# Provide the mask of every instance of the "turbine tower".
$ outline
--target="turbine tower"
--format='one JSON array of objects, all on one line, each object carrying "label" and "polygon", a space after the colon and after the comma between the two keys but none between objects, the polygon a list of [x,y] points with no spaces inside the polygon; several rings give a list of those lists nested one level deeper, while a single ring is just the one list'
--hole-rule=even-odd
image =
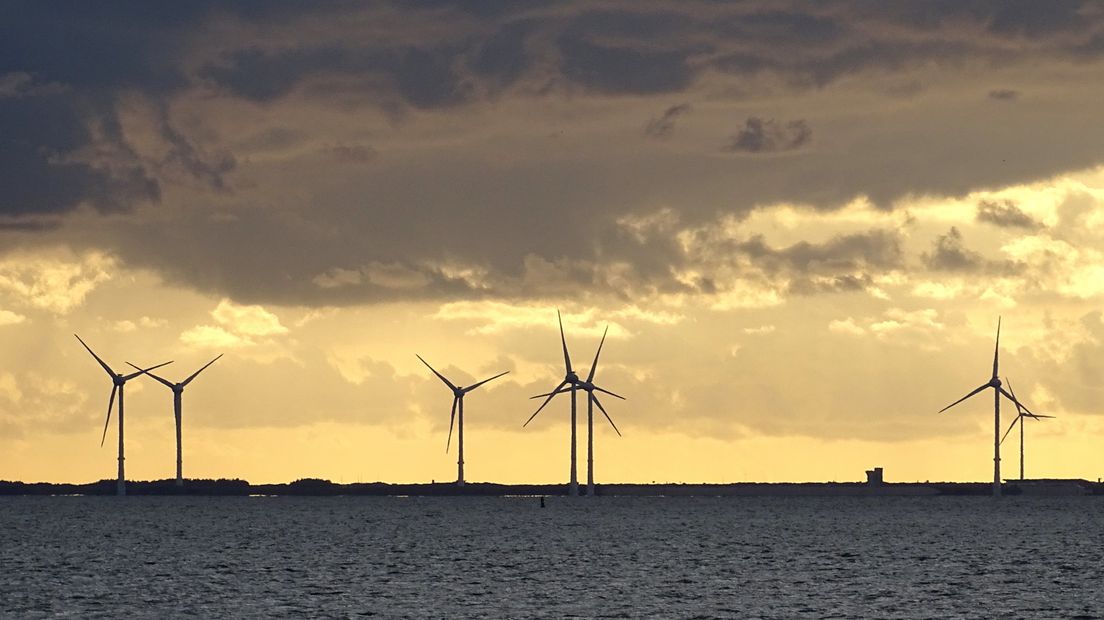
[{"label": "turbine tower", "polygon": [[169,364],[171,361],[160,364],[126,375],[119,374],[114,371],[98,356],[92,350],[80,337],[74,334],[84,347],[96,360],[112,379],[113,385],[109,401],[103,434],[101,441],[101,448],[104,443],[116,394],[118,392],[118,462],[117,495],[121,496],[125,495],[124,448],[124,387],[126,382],[146,372]]},{"label": "turbine tower", "polygon": [[571,397],[570,440],[570,471],[568,495],[573,496],[578,496],[577,463],[576,436],[576,419],[577,413],[576,392],[580,382],[578,376],[572,368],[562,324],[562,319],[558,310],[557,311],[565,368],[564,379],[546,395],[546,399],[522,426],[527,426],[536,416],[559,392],[569,392]]},{"label": "turbine tower", "polygon": [[506,374],[510,371],[503,372],[467,387],[455,385],[437,371],[420,356],[415,355],[453,392],[453,398],[448,439],[446,445],[446,454],[450,446],[453,425],[456,420],[457,413],[459,409],[458,445],[458,471],[457,486],[465,485],[464,468],[464,435],[463,400],[465,395],[486,383]]},{"label": "turbine tower", "polygon": [[1029,413],[1031,412],[1003,388],[998,375],[999,353],[1000,316],[998,317],[996,344],[994,354],[992,375],[989,381],[975,389],[966,395],[940,410],[941,413],[979,393],[988,388],[992,388],[994,392],[994,469],[993,496],[1001,496],[1000,457],[1000,447],[1001,441],[1000,430],[1000,396],[1003,395],[1018,406]]},{"label": "turbine tower", "polygon": [[[587,393],[588,409],[588,422],[587,489],[587,497],[593,497],[595,493],[594,472],[594,435],[593,422],[594,418],[593,411],[596,404],[611,425],[619,437],[623,436],[595,394],[596,391],[610,395],[625,401],[625,398],[619,395],[595,385],[593,381],[598,361],[608,330],[608,325],[604,332],[586,380],[578,383],[578,389],[582,389]],[[549,393],[531,397],[535,398],[548,397]],[[562,392],[567,390],[558,390]]]},{"label": "turbine tower", "polygon": [[190,376],[179,383],[173,383],[151,372],[144,370],[133,364],[128,362],[130,366],[149,376],[172,390],[174,397],[174,411],[176,431],[176,486],[183,487],[182,464],[182,396],[185,387],[209,366],[222,357],[220,354]]},{"label": "turbine tower", "polygon": [[[1053,416],[1038,414],[1034,414],[1027,411],[1017,401],[1017,415],[1001,439],[1001,445],[1018,422],[1020,425],[1020,474],[1019,478],[1022,482],[1025,478],[1024,473],[1024,426],[1023,419],[1029,417],[1037,420],[1045,418],[1051,419],[1055,417]],[[1010,393],[1015,397],[1010,380],[1006,376],[1005,381],[1008,385]]]}]

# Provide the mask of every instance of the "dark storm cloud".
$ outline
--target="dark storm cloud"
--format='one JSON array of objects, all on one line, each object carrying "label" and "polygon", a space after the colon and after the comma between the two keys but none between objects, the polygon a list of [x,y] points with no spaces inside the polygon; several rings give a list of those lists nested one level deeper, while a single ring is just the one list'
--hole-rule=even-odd
[{"label": "dark storm cloud", "polygon": [[803,241],[781,249],[771,248],[760,234],[746,241],[734,243],[729,248],[752,259],[752,264],[769,272],[826,275],[831,275],[859,270],[885,271],[903,266],[903,253],[898,232],[872,229],[871,231],[836,236],[823,243],[812,243]]},{"label": "dark storm cloud", "polygon": [[665,139],[670,137],[673,131],[677,119],[689,111],[691,107],[689,104],[684,103],[667,108],[658,118],[651,119],[644,128],[644,134],[649,137],[659,139]]},{"label": "dark storm cloud", "polygon": [[821,243],[800,242],[784,247],[774,247],[760,234],[745,239],[719,238],[706,228],[693,235],[684,265],[707,274],[698,281],[698,291],[707,294],[722,292],[731,285],[732,281],[721,281],[715,274],[727,274],[723,277],[751,281],[784,293],[799,295],[862,291],[873,287],[874,277],[905,267],[905,257],[899,232],[879,229],[835,236]]},{"label": "dark storm cloud", "polygon": [[952,227],[947,233],[937,237],[933,243],[933,249],[929,252],[923,254],[922,258],[927,268],[936,271],[963,272],[974,272],[984,267],[985,261],[981,254],[965,247],[961,233],[956,227]]},{"label": "dark storm cloud", "polygon": [[611,94],[656,94],[682,91],[692,83],[696,73],[688,63],[695,50],[687,49],[670,51],[628,46],[605,45],[574,36],[560,37],[559,48],[562,59],[561,69],[565,78],[594,91]]},{"label": "dark storm cloud", "polygon": [[[161,193],[158,184],[138,162],[118,130],[117,120],[110,104],[101,94],[81,98],[68,92],[31,92],[0,98],[0,203],[0,215],[46,215],[64,212],[86,203],[102,212],[124,211],[134,202],[156,201]],[[99,139],[112,147],[116,155],[112,167],[82,160],[76,156],[78,151],[93,144],[92,126],[98,126],[102,133]]]},{"label": "dark storm cloud", "polygon": [[369,146],[361,144],[339,144],[324,148],[323,151],[339,162],[361,164],[370,161],[376,154],[375,150]]},{"label": "dark storm cloud", "polygon": [[937,272],[968,274],[982,274],[996,276],[1011,276],[1023,274],[1027,270],[1027,265],[1015,261],[991,259],[987,258],[979,252],[966,247],[962,233],[954,226],[947,233],[938,236],[933,242],[931,250],[921,255],[921,261],[927,269]]},{"label": "dark storm cloud", "polygon": [[[0,208],[0,213],[17,215],[62,213],[85,203],[102,212],[121,212],[141,203],[157,202],[162,192],[153,170],[140,161],[121,129],[117,106],[120,95],[135,92],[163,100],[188,85],[179,61],[186,30],[208,10],[198,3],[173,8],[152,3],[122,2],[105,5],[75,5],[46,2],[10,2],[0,12],[0,81],[11,83],[12,76],[22,76],[20,87],[0,94]],[[204,175],[213,171],[196,169],[198,162],[178,134],[167,134],[182,164]],[[89,158],[83,151],[94,150],[97,156]]]},{"label": "dark storm cloud", "polygon": [[1040,223],[1036,221],[1017,207],[1015,203],[1009,200],[1002,201],[983,201],[978,204],[976,217],[977,221],[990,223],[1003,228],[1036,229],[1040,227]]},{"label": "dark storm cloud", "polygon": [[759,154],[793,151],[805,146],[812,140],[812,130],[804,120],[794,120],[783,123],[770,119],[765,120],[758,117],[749,117],[743,126],[722,149],[727,152]]},{"label": "dark storm cloud", "polygon": [[[1094,122],[1080,116],[1081,100],[1058,93],[1045,119],[1025,105],[991,106],[977,94],[1004,83],[1028,90],[1035,73],[1053,66],[1086,72],[1104,52],[1101,12],[1077,3],[936,2],[690,3],[660,1],[612,3],[477,3],[442,1],[375,3],[113,3],[109,5],[7,4],[0,12],[0,208],[10,229],[37,231],[80,204],[114,214],[160,198],[174,210],[172,222],[127,221],[108,233],[80,233],[135,265],[157,269],[171,281],[247,300],[313,304],[387,299],[541,294],[532,274],[545,274],[557,292],[679,290],[669,273],[688,262],[671,237],[638,244],[612,224],[622,215],[674,204],[684,227],[693,229],[722,211],[740,214],[782,201],[828,211],[863,195],[885,210],[907,195],[943,196],[1046,177],[1102,162]],[[803,292],[869,286],[869,277],[899,262],[892,244],[877,242],[848,255],[859,239],[778,249],[761,240],[734,249],[763,271],[789,275]],[[718,157],[717,145],[673,129],[694,100],[696,122],[746,119],[724,149],[746,156]],[[993,119],[948,105],[980,70],[1025,71],[966,91]],[[123,101],[136,96],[157,112],[153,128],[124,127]],[[875,100],[890,91],[925,95],[865,119]],[[659,111],[644,135],[671,138],[667,149],[639,141],[640,121]],[[173,192],[181,173],[221,192]],[[375,124],[381,109],[390,121],[410,109],[411,123]],[[147,128],[161,143],[154,153],[140,143]],[[840,110],[843,90],[866,108]],[[476,270],[485,282],[458,277],[454,268]],[[1009,213],[992,211],[978,217],[1010,223]],[[956,264],[936,248],[933,265]],[[766,156],[799,151],[800,157]]]},{"label": "dark storm cloud", "polygon": [[26,216],[22,217],[0,217],[0,231],[39,232],[43,232],[55,230],[61,226],[62,222],[57,218],[34,216]]},{"label": "dark storm cloud", "polygon": [[993,90],[988,93],[988,98],[999,101],[1015,101],[1019,96],[1019,91],[1008,89],[999,89],[997,90]]},{"label": "dark storm cloud", "polygon": [[396,96],[409,105],[419,108],[434,108],[451,106],[469,100],[472,95],[470,86],[456,69],[457,49],[449,47],[410,47],[402,49],[352,48],[340,46],[324,46],[301,49],[291,49],[269,52],[258,49],[235,50],[217,62],[208,64],[200,70],[199,75],[227,89],[236,96],[259,102],[267,102],[285,96],[308,78],[351,77],[357,80],[356,88],[368,93],[378,93],[384,102],[390,96]]},{"label": "dark storm cloud", "polygon": [[185,136],[173,126],[166,109],[162,108],[157,111],[160,134],[171,147],[162,165],[179,165],[192,176],[207,183],[214,189],[226,190],[225,176],[236,167],[236,159],[228,152],[211,155],[204,154]]}]

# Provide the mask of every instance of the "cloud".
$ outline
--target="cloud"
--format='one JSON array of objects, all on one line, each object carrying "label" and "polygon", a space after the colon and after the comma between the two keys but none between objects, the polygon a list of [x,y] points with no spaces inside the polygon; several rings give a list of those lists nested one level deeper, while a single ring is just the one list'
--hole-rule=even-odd
[{"label": "cloud", "polygon": [[10,325],[14,325],[22,323],[26,321],[26,317],[17,313],[4,309],[0,309],[0,327]]},{"label": "cloud", "polygon": [[126,319],[115,322],[114,329],[119,332],[127,333],[136,331],[140,328],[147,329],[162,327],[168,323],[165,319],[156,319],[146,316],[142,316],[136,321]]},{"label": "cloud", "polygon": [[1041,224],[1019,209],[1011,200],[997,201],[985,200],[978,204],[976,219],[980,222],[990,223],[1003,228],[1019,228],[1031,230],[1039,228]]},{"label": "cloud", "polygon": [[209,325],[198,325],[181,333],[180,341],[187,346],[199,348],[219,349],[232,348],[250,345],[251,341],[244,337],[233,333],[222,327]]},{"label": "cloud", "polygon": [[858,325],[853,317],[849,317],[841,320],[831,320],[828,326],[829,331],[845,334],[859,336],[866,334],[866,329]]},{"label": "cloud", "polygon": [[669,107],[657,118],[651,119],[644,128],[644,135],[651,138],[658,139],[667,139],[672,135],[676,121],[682,116],[691,110],[691,105],[684,103]]},{"label": "cloud", "polygon": [[[494,301],[466,302],[453,302],[441,305],[433,316],[438,319],[453,321],[464,321],[477,324],[469,333],[482,334],[494,334],[509,330],[528,328],[555,329],[555,310],[547,306],[535,305],[519,305]],[[580,312],[562,312],[561,316],[566,330],[570,329],[573,333],[600,337],[606,325],[610,325],[609,336],[615,338],[628,336],[630,332],[616,321],[608,323],[601,318],[597,308],[587,308]],[[651,322],[664,323],[666,318],[661,315]],[[632,311],[621,316],[637,318]]]},{"label": "cloud", "polygon": [[40,253],[18,252],[0,257],[0,293],[27,307],[45,310],[57,315],[69,314],[83,303],[88,294],[111,278],[111,273],[117,266],[116,260],[99,252],[91,252],[79,257],[67,251],[54,250]]},{"label": "cloud", "polygon": [[1019,91],[1008,89],[998,89],[996,90],[989,91],[988,96],[991,99],[998,101],[1012,102],[1017,100],[1019,96]]},{"label": "cloud", "polygon": [[783,123],[777,122],[773,119],[764,120],[759,117],[749,117],[740,131],[733,135],[729,143],[721,149],[727,152],[759,154],[764,153],[777,153],[797,150],[807,145],[812,140],[812,131],[805,120],[794,120]]},{"label": "cloud", "polygon": [[907,310],[900,308],[889,308],[879,316],[869,316],[857,319],[852,317],[831,320],[827,326],[830,332],[851,336],[872,336],[880,341],[906,347],[912,346],[921,347],[927,350],[938,350],[939,344],[933,339],[946,330],[946,325],[941,321],[937,310],[928,308],[913,310]]},{"label": "cloud", "polygon": [[[488,12],[442,1],[433,5],[197,6],[84,10],[62,15],[31,6],[0,27],[9,50],[0,66],[2,143],[0,158],[11,157],[0,205],[0,233],[6,238],[40,239],[98,248],[182,286],[242,303],[321,306],[413,300],[533,299],[716,294],[738,278],[748,300],[876,289],[877,269],[820,268],[812,274],[771,272],[771,255],[738,254],[754,266],[698,264],[678,248],[678,232],[714,223],[719,212],[738,219],[782,203],[825,214],[862,199],[886,214],[921,196],[934,199],[1041,178],[1100,163],[1099,129],[1084,112],[1100,96],[1089,46],[1104,28],[1099,15],[1059,9],[1060,20],[1036,7],[1011,12],[997,5],[917,7],[847,5],[793,6],[782,3],[653,5],[613,2],[597,10],[581,4],[543,4]],[[1079,76],[1048,107],[1002,106],[1000,119],[976,86],[1010,84],[1026,93],[1057,71]],[[922,83],[926,95],[887,105],[887,90]],[[678,142],[661,146],[638,139],[647,118],[647,137],[678,135]],[[733,118],[741,120],[728,145],[716,144]],[[776,249],[798,244],[800,238],[771,237]],[[52,52],[51,41],[67,41],[66,56]],[[742,156],[718,158],[718,145]],[[688,107],[693,100],[693,127],[684,125]]]},{"label": "cloud", "polygon": [[224,298],[211,313],[212,317],[222,325],[241,335],[248,336],[262,337],[286,334],[289,330],[282,325],[278,317],[259,305],[240,305]]},{"label": "cloud", "polygon": [[978,270],[985,265],[985,261],[981,254],[965,247],[962,235],[957,227],[951,227],[948,232],[937,237],[933,243],[933,250],[922,255],[922,260],[928,268],[936,271],[969,272]]},{"label": "cloud", "polygon": [[342,163],[361,164],[368,162],[376,156],[376,151],[369,146],[361,144],[339,144],[326,147],[322,150],[329,155],[335,160]]},{"label": "cloud", "polygon": [[874,277],[904,267],[904,255],[899,232],[879,229],[835,235],[819,244],[803,241],[782,247],[772,246],[762,234],[743,235],[738,227],[722,225],[685,230],[679,234],[684,253],[685,266],[678,277],[680,281],[704,294],[715,294],[739,290],[738,299],[758,300],[755,305],[773,305],[781,302],[784,297],[791,294],[804,295],[868,290],[874,288]]},{"label": "cloud", "polygon": [[[17,374],[9,372],[0,372],[0,425],[21,432],[68,434],[91,427],[92,417],[87,402],[87,397],[79,387],[71,381],[46,376],[34,371],[24,371]],[[102,415],[101,405],[97,404],[97,415]]]}]

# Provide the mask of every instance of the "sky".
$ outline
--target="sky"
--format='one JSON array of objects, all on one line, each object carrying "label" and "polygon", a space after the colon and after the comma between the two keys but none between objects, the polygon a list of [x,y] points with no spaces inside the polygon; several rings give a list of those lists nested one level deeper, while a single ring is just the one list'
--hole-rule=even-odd
[{"label": "sky", "polygon": [[[555,310],[560,309],[573,363],[585,373],[608,325],[596,383],[627,398],[602,400],[624,437],[595,420],[596,479],[600,482],[845,481],[881,465],[888,481],[992,479],[993,415],[988,394],[936,413],[990,378],[997,319],[1001,316],[1001,374],[1030,409],[1057,418],[1025,423],[1027,476],[1099,478],[1104,470],[1104,122],[1104,6],[1079,2],[717,2],[713,1],[385,2],[3,3],[0,21],[0,479],[83,482],[115,477],[115,419],[100,447],[111,381],[73,336],[76,332],[115,370],[173,360],[162,375],[177,382],[222,353],[184,392],[184,475],[276,482],[316,476],[340,482],[454,480],[456,447],[445,453],[452,394],[414,356],[418,353],[457,384],[509,372],[465,398],[466,478],[500,482],[564,482],[568,475],[569,408],[561,396],[523,428],[536,402],[564,376]],[[172,392],[143,377],[126,384],[127,477],[157,480],[175,475]],[[1003,444],[1003,474],[1018,477],[1018,434]],[[579,414],[580,478],[585,479],[585,414]],[[1006,404],[1001,431],[1015,419]]]}]

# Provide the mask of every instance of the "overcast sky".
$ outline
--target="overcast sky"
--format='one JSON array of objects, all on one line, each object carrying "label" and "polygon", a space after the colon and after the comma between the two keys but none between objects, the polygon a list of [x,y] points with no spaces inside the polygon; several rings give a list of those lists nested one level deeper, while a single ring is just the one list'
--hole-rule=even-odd
[{"label": "overcast sky", "polygon": [[[115,422],[99,448],[111,381],[71,335],[78,332],[113,368],[175,360],[163,373],[177,381],[222,352],[225,356],[189,386],[184,398],[185,475],[274,481],[317,475],[337,480],[443,481],[455,477],[455,452],[444,454],[451,395],[414,356],[419,353],[458,384],[510,371],[466,398],[468,479],[553,482],[567,478],[568,400],[557,400],[523,430],[537,395],[564,375],[555,310],[561,309],[574,363],[587,371],[604,326],[610,326],[596,382],[628,398],[603,400],[625,437],[601,423],[596,439],[598,481],[856,480],[869,467],[884,466],[888,480],[986,480],[991,474],[993,418],[988,396],[935,413],[989,378],[997,318],[1003,315],[1001,372],[1029,407],[1058,419],[1027,423],[1028,476],[1096,478],[1104,474],[1104,147],[1104,7],[1082,2],[442,2],[6,3],[0,9],[0,425],[0,479],[87,481],[113,477]],[[127,385],[128,476],[143,479],[170,477],[175,457],[170,391],[148,379]],[[1004,444],[1005,474],[1018,473],[1018,434]]]}]

